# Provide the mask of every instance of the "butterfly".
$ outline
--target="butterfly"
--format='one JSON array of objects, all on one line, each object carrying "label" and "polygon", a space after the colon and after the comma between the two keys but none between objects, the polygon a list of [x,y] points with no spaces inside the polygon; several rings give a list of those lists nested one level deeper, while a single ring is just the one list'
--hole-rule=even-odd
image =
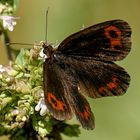
[{"label": "butterfly", "polygon": [[131,43],[130,39],[131,35],[131,29],[128,23],[122,20],[111,20],[89,27],[71,35],[62,41],[59,46],[55,50],[50,44],[44,43],[42,45],[44,54],[47,56],[44,63],[43,68],[43,74],[44,92],[45,102],[51,114],[58,120],[67,120],[71,119],[74,113],[81,124],[83,128],[90,130],[95,127],[95,120],[89,104],[84,95],[86,95],[94,99],[102,97],[111,96],[116,96],[123,95],[126,91],[128,87],[130,82],[130,77],[126,70],[113,62],[118,61],[124,59],[130,51],[131,47]]}]

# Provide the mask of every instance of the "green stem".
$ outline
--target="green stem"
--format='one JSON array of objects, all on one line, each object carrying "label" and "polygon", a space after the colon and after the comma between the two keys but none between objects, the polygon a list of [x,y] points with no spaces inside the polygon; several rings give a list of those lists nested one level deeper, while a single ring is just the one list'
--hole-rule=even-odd
[{"label": "green stem", "polygon": [[10,61],[12,61],[13,60],[12,55],[12,51],[9,44],[10,44],[10,39],[7,32],[0,23],[1,31],[1,33],[5,34],[4,35],[4,39],[7,53],[8,59]]}]

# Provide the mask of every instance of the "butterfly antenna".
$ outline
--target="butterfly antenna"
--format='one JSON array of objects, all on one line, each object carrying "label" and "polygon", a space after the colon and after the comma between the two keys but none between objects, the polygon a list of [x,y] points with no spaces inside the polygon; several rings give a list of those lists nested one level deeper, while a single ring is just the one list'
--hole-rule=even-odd
[{"label": "butterfly antenna", "polygon": [[25,45],[30,46],[34,46],[34,44],[24,43],[6,43],[6,45]]},{"label": "butterfly antenna", "polygon": [[45,42],[47,42],[47,28],[48,20],[48,16],[49,6],[46,12],[46,27],[45,38]]}]

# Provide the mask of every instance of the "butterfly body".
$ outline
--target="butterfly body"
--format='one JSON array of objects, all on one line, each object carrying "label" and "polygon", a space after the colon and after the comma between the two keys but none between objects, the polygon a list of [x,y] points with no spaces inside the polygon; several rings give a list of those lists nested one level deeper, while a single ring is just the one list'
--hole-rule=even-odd
[{"label": "butterfly body", "polygon": [[47,106],[49,110],[56,119],[60,120],[64,120],[71,119],[74,113],[77,118],[85,129],[94,129],[94,116],[90,108],[89,104],[84,96],[85,95],[95,99],[96,98],[108,96],[116,96],[123,95],[126,91],[128,87],[130,81],[130,77],[124,69],[111,61],[123,60],[130,51],[131,42],[130,40],[131,30],[129,26],[125,21],[119,20],[112,20],[89,27],[70,36],[61,43],[55,51],[51,45],[43,44],[44,52],[47,56],[43,67],[44,89],[45,101]]}]

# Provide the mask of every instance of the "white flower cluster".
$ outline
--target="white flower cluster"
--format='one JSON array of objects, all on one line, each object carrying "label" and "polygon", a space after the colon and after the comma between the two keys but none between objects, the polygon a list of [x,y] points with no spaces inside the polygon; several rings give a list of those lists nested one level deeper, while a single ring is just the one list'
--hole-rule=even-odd
[{"label": "white flower cluster", "polygon": [[19,19],[19,17],[7,16],[8,15],[3,16],[5,15],[1,16],[0,15],[0,19],[1,19],[3,23],[3,27],[8,29],[9,31],[13,31],[14,29],[15,24],[16,26],[16,19]]},{"label": "white flower cluster", "polygon": [[41,98],[35,108],[35,111],[40,111],[40,115],[43,116],[48,112],[47,106],[46,106],[44,98]]}]

